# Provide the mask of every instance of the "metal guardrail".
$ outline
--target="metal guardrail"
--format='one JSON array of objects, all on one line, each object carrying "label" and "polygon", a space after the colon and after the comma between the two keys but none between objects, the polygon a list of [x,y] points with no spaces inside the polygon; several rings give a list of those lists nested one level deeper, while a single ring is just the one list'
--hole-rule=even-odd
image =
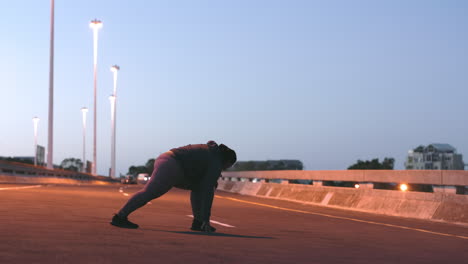
[{"label": "metal guardrail", "polygon": [[442,186],[468,186],[468,171],[452,170],[351,170],[329,171],[312,171],[290,170],[284,170],[282,171],[229,171],[223,172],[223,177],[243,179],[294,180],[329,181],[345,181],[361,183],[395,183],[422,184]]},{"label": "metal guardrail", "polygon": [[84,181],[98,180],[99,181],[114,181],[108,177],[102,176],[97,176],[87,173],[71,171],[59,169],[54,169],[52,170],[42,166],[36,166],[24,163],[15,162],[0,160],[0,174],[3,174],[15,176],[38,177],[53,177],[66,178]]}]

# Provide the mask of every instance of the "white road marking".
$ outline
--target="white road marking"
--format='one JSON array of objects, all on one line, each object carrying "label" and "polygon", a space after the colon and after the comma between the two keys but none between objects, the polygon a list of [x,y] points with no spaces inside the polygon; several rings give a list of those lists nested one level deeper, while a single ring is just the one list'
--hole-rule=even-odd
[{"label": "white road marking", "polygon": [[464,239],[468,239],[468,237],[466,236],[450,234],[437,232],[432,231],[423,229],[415,228],[404,226],[389,224],[379,222],[369,221],[358,219],[346,217],[337,216],[333,215],[318,213],[308,211],[293,209],[282,207],[265,204],[248,201],[234,198],[215,195],[215,197],[234,201],[244,203],[267,207],[285,211],[289,211],[294,212],[306,214],[322,216],[330,218],[346,220],[370,224],[390,227],[395,228],[410,230],[442,236],[450,237],[454,237]]},{"label": "white road marking", "polygon": [[42,187],[42,185],[36,185],[32,186],[18,187],[0,188],[0,190],[15,190],[24,189],[35,188]]},{"label": "white road marking", "polygon": [[217,224],[222,226],[234,228],[234,227],[236,227],[231,225],[218,222],[219,221],[210,220],[211,223]]},{"label": "white road marking", "polygon": [[122,193],[124,191],[121,189],[118,191]]},{"label": "white road marking", "polygon": [[124,196],[129,196],[129,194],[127,193],[123,193]]},{"label": "white road marking", "polygon": [[[212,220],[210,220],[211,223],[216,224],[227,227],[234,228],[236,227],[228,224],[227,224]],[[193,215],[186,215],[189,217],[193,218]]]}]

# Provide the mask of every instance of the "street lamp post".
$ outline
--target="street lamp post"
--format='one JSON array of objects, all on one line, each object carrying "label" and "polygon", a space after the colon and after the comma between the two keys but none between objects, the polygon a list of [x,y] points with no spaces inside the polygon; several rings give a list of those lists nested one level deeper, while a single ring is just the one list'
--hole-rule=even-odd
[{"label": "street lamp post", "polygon": [[98,34],[98,30],[103,27],[102,26],[102,22],[96,19],[92,21],[91,20],[90,27],[92,28],[93,32],[94,47],[93,51],[94,57],[94,128],[93,149],[93,156],[92,173],[96,175],[97,163],[97,62]]},{"label": "street lamp post", "polygon": [[49,169],[53,169],[53,102],[54,80],[54,0],[51,0],[51,12],[50,35],[50,47],[49,70],[49,101],[48,124],[48,134],[47,167]]},{"label": "street lamp post", "polygon": [[110,95],[109,98],[111,105],[111,131],[112,135],[111,142],[112,147],[111,148],[111,163],[110,178],[113,178],[115,175],[115,108],[116,98],[114,95]]},{"label": "street lamp post", "polygon": [[110,98],[111,104],[111,108],[112,136],[111,143],[112,147],[111,152],[111,169],[110,176],[111,178],[115,177],[116,159],[116,115],[117,85],[117,80],[118,72],[121,68],[117,65],[115,65],[111,67],[111,72],[113,72],[113,81],[114,79],[113,85],[114,83],[113,90],[113,94]]},{"label": "street lamp post", "polygon": [[38,127],[38,123],[40,119],[38,117],[34,117],[33,119],[34,131],[34,165],[37,166],[37,141]]},{"label": "street lamp post", "polygon": [[82,108],[81,108],[83,120],[83,165],[82,172],[86,172],[86,115],[88,111],[88,108],[84,107]]}]

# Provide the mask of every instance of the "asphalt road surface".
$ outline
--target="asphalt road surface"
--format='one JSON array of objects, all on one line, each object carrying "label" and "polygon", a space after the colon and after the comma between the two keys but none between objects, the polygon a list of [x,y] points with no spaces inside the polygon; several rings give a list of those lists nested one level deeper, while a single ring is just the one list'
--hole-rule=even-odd
[{"label": "asphalt road surface", "polygon": [[468,263],[468,228],[464,226],[426,221],[376,215],[232,194],[218,191],[216,195],[212,212],[212,225],[218,229],[215,234],[194,233],[189,229],[192,220],[189,199],[189,192],[175,189],[133,213],[129,218],[140,225],[139,229],[133,230],[117,228],[109,224],[111,217],[141,186],[98,186],[10,185],[2,184],[0,190],[0,263]]}]

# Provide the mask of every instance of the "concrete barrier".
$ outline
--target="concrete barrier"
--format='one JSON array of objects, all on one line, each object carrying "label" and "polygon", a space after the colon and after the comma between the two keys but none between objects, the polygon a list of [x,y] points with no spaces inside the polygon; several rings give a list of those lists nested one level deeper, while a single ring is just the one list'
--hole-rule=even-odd
[{"label": "concrete barrier", "polygon": [[17,184],[60,184],[83,185],[87,184],[92,185],[105,185],[118,184],[118,182],[103,181],[99,180],[89,179],[78,180],[78,179],[69,178],[37,176],[22,176],[14,175],[16,176],[1,174],[0,177],[0,183]]},{"label": "concrete barrier", "polygon": [[0,160],[0,183],[38,184],[77,184],[84,185],[82,184],[105,185],[117,183],[108,177],[94,175],[87,173],[73,171],[69,171],[61,169],[51,169],[41,166],[36,166],[29,164]]},{"label": "concrete barrier", "polygon": [[387,183],[391,182],[433,185],[460,186],[468,186],[468,171],[444,170],[352,170],[330,171],[312,171],[290,170],[278,171],[233,171],[223,172],[224,176],[229,178],[260,179],[298,180],[329,181],[342,181],[380,183]]},{"label": "concrete barrier", "polygon": [[293,184],[286,184],[254,182],[245,182],[224,180],[220,180],[218,187],[220,190],[253,196],[290,201],[329,207],[373,213],[395,216],[415,218],[439,221],[443,221],[468,225],[468,195],[461,195],[441,193],[404,192],[387,190],[346,188]]}]

